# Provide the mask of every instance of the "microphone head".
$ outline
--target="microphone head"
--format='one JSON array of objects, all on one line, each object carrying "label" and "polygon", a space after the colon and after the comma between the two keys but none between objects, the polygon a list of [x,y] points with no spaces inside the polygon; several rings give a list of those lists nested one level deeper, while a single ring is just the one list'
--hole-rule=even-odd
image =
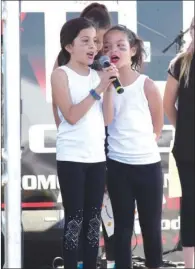
[{"label": "microphone head", "polygon": [[110,66],[110,58],[107,56],[101,56],[99,60],[100,65],[104,68]]}]

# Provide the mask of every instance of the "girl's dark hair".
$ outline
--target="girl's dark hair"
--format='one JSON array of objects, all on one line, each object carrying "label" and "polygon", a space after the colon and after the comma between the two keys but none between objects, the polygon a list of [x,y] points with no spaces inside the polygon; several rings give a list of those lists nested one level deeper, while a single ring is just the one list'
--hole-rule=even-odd
[{"label": "girl's dark hair", "polygon": [[97,3],[93,3],[89,5],[81,12],[80,17],[84,17],[88,19],[93,21],[97,28],[104,29],[109,29],[107,28],[111,27],[111,20],[108,9],[107,9],[105,5]]},{"label": "girl's dark hair", "polygon": [[111,31],[117,30],[118,31],[124,32],[127,35],[131,49],[132,47],[136,48],[136,53],[131,59],[132,63],[131,65],[132,69],[140,72],[141,71],[144,60],[145,55],[146,57],[146,52],[144,48],[144,43],[142,39],[140,38],[132,31],[125,26],[123,25],[118,25],[109,29],[106,34]]},{"label": "girl's dark hair", "polygon": [[95,27],[92,21],[89,20],[85,18],[75,18],[77,19],[73,19],[66,22],[61,29],[60,34],[60,38],[61,50],[58,56],[58,66],[66,65],[70,60],[70,56],[69,52],[65,49],[65,45],[66,46],[73,43],[74,39],[77,37],[81,30],[86,29],[92,27],[96,28]]}]

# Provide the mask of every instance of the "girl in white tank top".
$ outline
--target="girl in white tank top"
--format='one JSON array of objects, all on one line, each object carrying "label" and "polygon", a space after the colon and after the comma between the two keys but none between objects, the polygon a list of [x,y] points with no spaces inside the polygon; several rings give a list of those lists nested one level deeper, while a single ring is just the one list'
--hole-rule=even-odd
[{"label": "girl in white tank top", "polygon": [[119,95],[115,92],[114,99],[114,118],[112,122],[108,127],[108,189],[113,207],[115,226],[115,251],[116,269],[123,269],[132,268],[131,261],[130,242],[133,231],[135,204],[136,200],[143,235],[146,260],[146,266],[149,268],[157,268],[161,266],[162,260],[161,233],[161,220],[163,181],[160,160],[160,156],[157,143],[163,124],[163,115],[162,100],[158,89],[152,80],[146,76],[140,74],[140,71],[144,55],[143,41],[134,33],[122,25],[111,28],[104,37],[104,54],[110,57],[111,62],[115,64],[119,71],[121,84],[123,85],[124,93]]},{"label": "girl in white tank top", "polygon": [[64,238],[63,242],[64,264],[64,268],[71,269],[77,269],[77,262],[79,239],[81,228],[83,228],[83,265],[85,269],[96,269],[96,265],[99,245],[99,233],[101,218],[101,210],[105,185],[105,150],[104,146],[105,136],[105,124],[109,123],[113,117],[112,92],[109,88],[113,80],[109,78],[118,76],[116,68],[112,66],[108,68],[99,76],[97,72],[88,67],[92,64],[97,53],[97,45],[96,30],[92,22],[84,18],[76,18],[65,23],[61,30],[60,36],[61,46],[62,49],[59,58],[60,67],[54,70],[51,76],[52,92],[53,100],[58,109],[58,114],[60,121],[57,132],[56,152],[57,162],[57,170],[58,176],[65,214]]}]

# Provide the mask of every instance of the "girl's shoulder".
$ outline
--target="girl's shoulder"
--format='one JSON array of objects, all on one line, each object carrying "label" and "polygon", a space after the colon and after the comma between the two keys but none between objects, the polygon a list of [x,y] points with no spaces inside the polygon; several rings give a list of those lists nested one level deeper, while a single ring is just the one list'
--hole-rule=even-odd
[{"label": "girl's shoulder", "polygon": [[175,78],[177,80],[179,80],[180,73],[181,67],[182,62],[184,57],[184,53],[181,53],[179,54],[170,62],[168,70],[168,74]]},{"label": "girl's shoulder", "polygon": [[52,71],[51,76],[52,77],[59,77],[63,75],[63,76],[67,77],[66,67],[65,69],[64,66],[58,66],[57,68]]}]

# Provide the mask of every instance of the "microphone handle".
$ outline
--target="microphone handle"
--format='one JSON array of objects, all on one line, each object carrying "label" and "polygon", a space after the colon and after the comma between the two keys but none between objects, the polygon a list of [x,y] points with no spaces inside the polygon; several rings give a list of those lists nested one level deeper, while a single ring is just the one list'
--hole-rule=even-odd
[{"label": "microphone handle", "polygon": [[116,77],[113,76],[109,78],[111,79],[116,78],[116,80],[112,82],[118,94],[122,94],[124,91],[123,87],[121,85]]}]

